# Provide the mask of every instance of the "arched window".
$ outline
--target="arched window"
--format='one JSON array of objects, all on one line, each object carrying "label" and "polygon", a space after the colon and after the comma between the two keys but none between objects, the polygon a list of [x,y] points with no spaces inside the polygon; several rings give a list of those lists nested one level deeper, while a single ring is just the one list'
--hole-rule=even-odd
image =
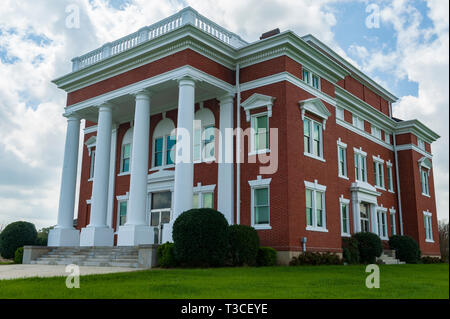
[{"label": "arched window", "polygon": [[215,124],[215,120],[214,115],[210,109],[206,108],[200,108],[195,114],[194,133],[193,158],[194,162],[211,161],[215,161],[215,136],[214,132]]},{"label": "arched window", "polygon": [[133,128],[129,128],[125,134],[122,141],[121,153],[120,170],[121,173],[125,173],[130,172],[131,162],[131,153],[133,134]]},{"label": "arched window", "polygon": [[162,167],[170,165],[173,165],[175,160],[174,156],[175,152],[175,147],[174,147],[176,139],[174,133],[175,126],[172,120],[168,118],[163,118],[156,126],[153,134],[152,161],[152,167]]}]

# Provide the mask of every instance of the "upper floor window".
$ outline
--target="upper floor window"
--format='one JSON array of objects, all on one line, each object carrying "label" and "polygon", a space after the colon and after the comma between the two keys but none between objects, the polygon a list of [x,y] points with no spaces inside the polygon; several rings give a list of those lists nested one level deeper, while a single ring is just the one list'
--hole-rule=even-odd
[{"label": "upper floor window", "polygon": [[316,157],[323,158],[322,128],[322,124],[306,117],[304,119],[304,153],[313,155]]},{"label": "upper floor window", "polygon": [[381,139],[382,135],[381,134],[381,129],[373,125],[371,125],[371,134],[375,137],[379,139]]},{"label": "upper floor window", "polygon": [[90,160],[90,164],[89,179],[93,179],[94,175],[95,160],[95,156],[96,152],[97,151],[93,150],[91,152]]},{"label": "upper floor window", "polygon": [[214,208],[214,193],[215,185],[211,185],[201,186],[201,182],[194,188],[193,203],[193,208]]},{"label": "upper floor window", "polygon": [[317,89],[320,90],[320,77],[312,72],[305,68],[303,68],[302,73],[302,77],[303,81],[307,83]]},{"label": "upper floor window", "polygon": [[377,217],[378,229],[378,233],[381,239],[386,239],[388,238],[387,227],[387,209],[385,208],[379,208],[377,211]]},{"label": "upper floor window", "polygon": [[358,181],[367,182],[367,166],[366,159],[367,153],[364,152],[360,149],[358,149],[354,148],[354,153],[355,175],[355,179]]},{"label": "upper floor window", "polygon": [[261,179],[261,175],[255,180],[249,182],[251,189],[251,220],[252,226],[256,229],[270,229],[270,186],[271,178],[265,179]]},{"label": "upper floor window", "polygon": [[353,125],[358,128],[362,130],[364,130],[364,120],[360,117],[354,114],[353,115]]},{"label": "upper floor window", "polygon": [[349,205],[350,201],[347,199],[343,198],[341,194],[340,200],[340,204],[341,222],[341,235],[344,236],[350,236],[350,218]]},{"label": "upper floor window", "polygon": [[317,184],[317,180],[313,183],[305,181],[306,213],[307,230],[311,230],[326,231],[326,217],[325,200],[325,196],[326,186],[321,185]]},{"label": "upper floor window", "polygon": [[344,108],[337,106],[336,109],[336,118],[343,120],[344,120],[345,116],[344,114],[345,114]]},{"label": "upper floor window", "polygon": [[133,128],[129,128],[125,134],[122,141],[121,153],[120,170],[121,173],[127,173],[130,171],[131,161],[132,142],[133,136]]},{"label": "upper floor window", "polygon": [[195,113],[194,136],[193,159],[197,162],[207,162],[215,160],[215,120],[214,115],[211,110],[207,108],[202,107]]},{"label": "upper floor window", "polygon": [[152,167],[162,167],[174,164],[175,158],[175,146],[176,138],[174,132],[175,127],[172,120],[164,117],[161,121],[157,124],[153,133],[153,146]]},{"label": "upper floor window", "polygon": [[252,135],[251,140],[252,148],[252,152],[260,152],[269,150],[269,119],[266,113],[252,115],[251,120]]},{"label": "upper floor window", "polygon": [[421,171],[421,182],[422,194],[425,195],[429,196],[429,188],[428,173],[428,169],[424,168],[421,168],[420,173]]},{"label": "upper floor window", "polygon": [[393,208],[389,210],[390,216],[390,224],[391,236],[395,235],[397,234],[396,229],[396,212]]},{"label": "upper floor window", "polygon": [[388,187],[388,191],[392,192],[394,191],[393,186],[393,175],[392,164],[389,160],[387,163],[387,175]]},{"label": "upper floor window", "polygon": [[374,172],[374,176],[375,186],[376,187],[384,189],[385,185],[384,184],[384,161],[378,157],[373,157]]},{"label": "upper floor window", "polygon": [[387,132],[385,132],[385,141],[387,144],[391,144],[391,134]]},{"label": "upper floor window", "polygon": [[340,137],[337,142],[338,146],[338,176],[340,177],[347,178],[347,155],[346,153],[347,149],[347,145],[341,141]]},{"label": "upper floor window", "polygon": [[425,238],[427,242],[433,242],[432,222],[432,216],[431,212],[427,211],[422,213],[424,214]]},{"label": "upper floor window", "polygon": [[96,140],[96,136],[91,136],[85,143],[86,146],[88,150],[88,154],[90,158],[89,175],[89,181],[93,180],[94,176],[95,155],[96,151],[95,152]]},{"label": "upper floor window", "polygon": [[423,140],[419,138],[418,137],[417,141],[419,149],[424,150],[425,150],[425,144],[424,140]]}]

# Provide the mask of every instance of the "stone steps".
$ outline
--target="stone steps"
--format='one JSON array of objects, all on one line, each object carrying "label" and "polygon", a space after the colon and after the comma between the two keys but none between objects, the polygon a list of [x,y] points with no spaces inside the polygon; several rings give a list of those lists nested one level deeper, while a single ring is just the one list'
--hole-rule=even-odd
[{"label": "stone steps", "polygon": [[403,262],[395,258],[395,250],[384,250],[381,256],[376,259],[378,260],[376,260],[378,264],[385,264],[389,265],[398,264],[405,264],[405,262]]},{"label": "stone steps", "polygon": [[31,261],[32,264],[49,265],[63,265],[76,264],[80,266],[116,267],[124,267],[139,268],[139,254],[137,248],[133,247],[84,247],[80,248],[76,247],[59,247],[42,256],[35,260]]}]

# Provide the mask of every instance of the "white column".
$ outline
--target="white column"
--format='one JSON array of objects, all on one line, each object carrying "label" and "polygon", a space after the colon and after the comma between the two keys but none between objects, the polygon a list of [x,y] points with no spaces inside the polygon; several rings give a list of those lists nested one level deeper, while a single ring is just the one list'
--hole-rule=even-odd
[{"label": "white column", "polygon": [[111,141],[110,164],[109,173],[108,199],[107,218],[107,226],[112,228],[113,223],[113,219],[114,213],[113,215],[114,205],[115,178],[116,160],[116,155],[117,133],[117,125],[113,124],[112,134]]},{"label": "white column", "polygon": [[77,171],[80,128],[80,118],[76,116],[69,116],[67,119],[67,126],[62,175],[59,203],[57,225],[54,229],[50,230],[48,241],[48,246],[79,246],[79,231],[73,227],[73,222],[75,202]]},{"label": "white column", "polygon": [[118,246],[135,246],[143,244],[152,244],[154,240],[153,228],[146,223],[147,188],[149,152],[150,114],[150,94],[146,91],[141,91],[136,94],[136,102],[133,135],[133,142],[131,160],[131,169],[129,199],[128,203],[127,212],[126,224],[119,227],[118,240]]},{"label": "white column", "polygon": [[220,131],[219,148],[218,180],[218,209],[226,218],[229,224],[234,224],[234,191],[233,182],[234,178],[233,165],[233,107],[234,109],[233,100],[234,95],[229,94],[219,98],[220,104],[220,120],[219,127]]},{"label": "white column", "polygon": [[109,104],[104,104],[99,107],[98,127],[96,145],[96,157],[94,165],[94,176],[92,196],[91,214],[90,223],[87,227],[82,229],[80,237],[80,246],[113,246],[113,229],[107,226],[106,221],[107,217],[108,199],[109,172],[110,166],[111,139],[112,129],[112,106]]},{"label": "white column", "polygon": [[352,200],[353,206],[353,215],[354,227],[353,232],[356,233],[361,232],[361,225],[360,216],[361,218],[360,211],[360,201],[357,200],[356,196],[353,196]]},{"label": "white column", "polygon": [[194,172],[192,148],[193,142],[193,128],[194,114],[195,92],[195,83],[193,79],[188,77],[184,77],[178,81],[179,87],[179,97],[176,142],[176,154],[175,163],[176,161],[174,188],[174,200],[172,218],[169,224],[165,225],[163,229],[163,238],[162,242],[172,241],[172,232],[173,224],[177,217],[183,212],[192,208],[193,202],[193,182]]}]

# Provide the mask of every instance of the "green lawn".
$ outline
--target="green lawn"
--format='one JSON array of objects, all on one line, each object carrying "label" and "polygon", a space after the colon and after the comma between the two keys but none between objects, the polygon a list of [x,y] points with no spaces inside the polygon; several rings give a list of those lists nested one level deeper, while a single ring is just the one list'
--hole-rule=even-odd
[{"label": "green lawn", "polygon": [[81,277],[79,289],[66,289],[65,278],[61,277],[39,279],[39,278],[0,281],[0,299],[9,298],[228,298],[289,298],[297,299],[306,298],[443,298],[449,299],[449,264],[432,264],[430,265],[384,265],[380,267],[380,289],[368,289],[365,285],[365,266],[313,266],[291,267],[235,268],[201,269],[174,269],[170,270],[156,269],[148,271],[102,275],[92,275]]}]

